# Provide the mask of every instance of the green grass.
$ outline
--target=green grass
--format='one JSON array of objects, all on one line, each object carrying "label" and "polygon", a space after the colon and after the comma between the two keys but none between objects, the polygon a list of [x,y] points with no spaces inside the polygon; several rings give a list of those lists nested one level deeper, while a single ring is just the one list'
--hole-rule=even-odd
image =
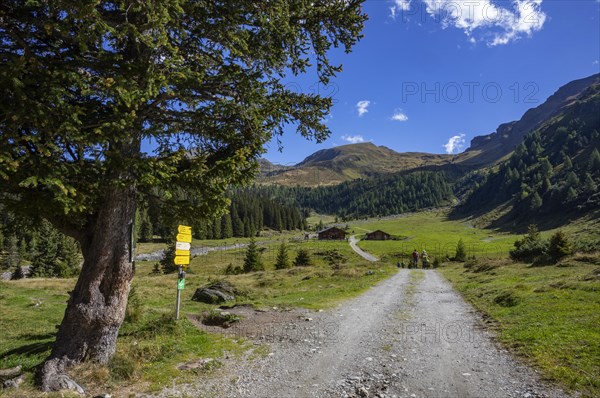
[{"label": "green grass", "polygon": [[[226,354],[235,357],[251,347],[249,343],[199,331],[184,315],[198,315],[216,306],[194,302],[191,298],[196,288],[217,280],[226,280],[233,284],[240,293],[235,303],[253,305],[257,307],[302,307],[312,309],[329,308],[360,293],[396,272],[395,267],[384,263],[369,263],[354,253],[346,242],[301,241],[289,243],[289,257],[292,262],[299,247],[307,248],[315,262],[313,266],[274,270],[274,264],[280,239],[289,239],[290,233],[264,240],[274,243],[258,245],[263,249],[262,257],[265,264],[265,271],[241,275],[224,275],[225,269],[230,264],[238,266],[243,264],[245,249],[212,252],[193,258],[187,273],[186,286],[182,293],[182,318],[178,323],[172,320],[175,304],[176,275],[152,275],[154,262],[137,262],[133,283],[136,299],[129,302],[138,302],[135,321],[126,321],[121,329],[115,357],[108,366],[82,366],[74,374],[91,392],[157,390],[175,380],[185,381],[197,378],[198,373],[206,373],[219,366],[219,359]],[[3,332],[0,336],[0,369],[23,364],[29,379],[20,392],[29,396],[37,396],[32,382],[34,369],[48,355],[57,330],[56,326],[61,322],[68,297],[67,292],[73,288],[76,279],[28,279],[24,280],[0,282],[0,328]],[[181,371],[176,368],[178,364],[200,358],[215,358],[209,369]],[[339,269],[331,268],[324,256],[328,250],[338,250],[347,259]],[[10,396],[8,392],[0,392],[0,396]],[[195,244],[215,244],[203,241]]]},{"label": "green grass", "polygon": [[568,387],[580,391],[587,397],[600,396],[600,277],[600,256],[595,256],[597,264],[571,259],[557,266],[535,267],[519,264],[482,261],[484,265],[492,266],[487,271],[473,272],[474,268],[467,270],[460,264],[446,264],[438,270],[477,308],[495,320],[500,340],[527,358],[541,369],[546,376],[559,381]]},{"label": "green grass", "polygon": [[399,240],[381,241],[360,241],[359,246],[366,251],[387,259],[391,261],[408,260],[410,255],[415,248],[420,251],[426,249],[430,256],[443,258],[454,256],[457,243],[460,238],[465,242],[469,256],[482,256],[495,258],[507,256],[509,250],[518,236],[488,230],[476,229],[467,221],[459,221],[449,220],[443,210],[416,213],[391,219],[372,220],[350,223],[350,229],[360,236],[368,231],[381,230],[401,238]]}]

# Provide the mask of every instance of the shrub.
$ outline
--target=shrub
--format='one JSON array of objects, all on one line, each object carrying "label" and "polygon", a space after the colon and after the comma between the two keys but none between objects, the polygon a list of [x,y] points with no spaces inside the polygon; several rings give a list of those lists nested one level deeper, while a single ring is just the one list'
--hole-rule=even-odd
[{"label": "shrub", "polygon": [[495,297],[494,302],[495,303],[503,307],[512,307],[517,305],[518,303],[518,299],[512,292],[508,291],[502,293]]},{"label": "shrub", "polygon": [[454,259],[456,261],[460,262],[464,262],[467,258],[466,246],[461,237],[458,242],[456,248],[456,253]]},{"label": "shrub", "polygon": [[336,249],[332,249],[334,250],[328,250],[325,254],[324,258],[333,269],[340,269],[343,263],[347,262],[347,258]]},{"label": "shrub", "polygon": [[528,227],[528,233],[522,240],[518,240],[514,242],[515,249],[510,251],[510,256],[513,260],[520,261],[525,261],[529,262],[533,261],[538,257],[542,255],[547,251],[548,245],[541,237],[536,225],[533,224]]},{"label": "shrub", "polygon": [[571,243],[568,238],[564,232],[559,230],[551,237],[548,245],[547,254],[549,255],[553,262],[557,262],[564,257],[569,255],[573,253],[573,249]]},{"label": "shrub", "polygon": [[309,250],[303,249],[305,248],[300,248],[297,253],[294,263],[295,266],[311,266],[312,264],[312,260],[308,251]]},{"label": "shrub", "polygon": [[432,264],[433,268],[437,268],[441,265],[441,261],[437,257],[435,258],[434,259]]},{"label": "shrub", "polygon": [[144,308],[142,300],[138,294],[136,286],[132,286],[132,287],[129,293],[128,299],[125,316],[125,322],[134,323],[140,320],[144,312]]},{"label": "shrub", "polygon": [[243,273],[245,271],[239,266],[233,266],[233,264],[231,263],[226,267],[225,272],[225,274],[228,275],[238,275]]}]

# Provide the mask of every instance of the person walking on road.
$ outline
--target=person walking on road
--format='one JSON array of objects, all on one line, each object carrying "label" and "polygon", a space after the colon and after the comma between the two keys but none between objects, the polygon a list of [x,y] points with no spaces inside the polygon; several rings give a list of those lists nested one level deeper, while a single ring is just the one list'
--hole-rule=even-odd
[{"label": "person walking on road", "polygon": [[429,260],[428,255],[426,251],[427,250],[423,250],[421,255],[422,261],[422,268],[424,269],[429,267]]},{"label": "person walking on road", "polygon": [[412,254],[413,260],[413,268],[418,268],[418,261],[419,255],[416,249],[415,248]]}]

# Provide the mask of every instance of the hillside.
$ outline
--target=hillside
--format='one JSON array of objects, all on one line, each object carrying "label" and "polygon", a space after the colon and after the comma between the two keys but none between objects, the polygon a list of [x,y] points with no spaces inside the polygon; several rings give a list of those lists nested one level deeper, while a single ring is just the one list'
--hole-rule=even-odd
[{"label": "hillside", "polygon": [[600,82],[586,89],[567,107],[525,137],[508,159],[492,170],[483,170],[479,175],[479,180],[472,175],[459,182],[458,186],[470,185],[472,191],[461,206],[455,209],[454,214],[459,217],[467,215],[481,217],[485,225],[497,227],[535,222],[550,228],[566,224],[572,219],[584,216],[598,217],[600,206],[600,114]]},{"label": "hillside", "polygon": [[371,143],[359,143],[346,145],[320,150],[307,157],[301,162],[291,167],[275,165],[267,161],[261,161],[261,175],[259,183],[309,187],[313,186],[334,185],[351,180],[391,174],[427,166],[437,166],[451,163],[453,156],[412,152],[400,153],[384,146],[377,146]]},{"label": "hillside", "polygon": [[478,136],[473,139],[469,148],[456,159],[459,163],[479,168],[494,164],[513,151],[516,146],[521,143],[526,134],[538,128],[551,119],[558,115],[567,111],[571,107],[577,104],[577,100],[585,93],[588,88],[600,82],[600,73],[585,78],[573,81],[561,87],[542,104],[535,108],[529,109],[520,120],[502,124],[497,128],[495,132],[488,135]]}]

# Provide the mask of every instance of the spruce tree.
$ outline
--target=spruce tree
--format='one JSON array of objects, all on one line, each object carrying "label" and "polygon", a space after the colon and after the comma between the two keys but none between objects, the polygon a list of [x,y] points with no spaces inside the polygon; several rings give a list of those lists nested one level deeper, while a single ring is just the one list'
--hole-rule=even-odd
[{"label": "spruce tree", "polygon": [[535,210],[539,209],[542,205],[543,204],[542,199],[538,193],[537,191],[531,196],[530,203],[530,208],[531,210]]},{"label": "spruce tree", "polygon": [[222,216],[221,221],[221,238],[225,239],[233,237],[233,232],[232,219],[230,214],[226,214]]},{"label": "spruce tree", "polygon": [[173,273],[178,271],[178,266],[174,264],[175,255],[176,247],[176,243],[174,239],[173,239],[167,243],[167,247],[164,251],[164,256],[160,261],[160,265],[163,273],[168,274]]},{"label": "spruce tree", "polygon": [[589,161],[588,164],[588,168],[591,173],[596,173],[600,172],[600,153],[597,148],[594,148],[594,149],[590,155]]},{"label": "spruce tree", "polygon": [[573,253],[572,245],[567,236],[563,231],[559,230],[550,238],[549,244],[547,252],[554,262],[556,262],[562,258]]},{"label": "spruce tree", "polygon": [[298,249],[295,260],[294,261],[294,266],[311,266],[312,264],[312,260],[309,253],[307,249],[301,247],[301,248]]},{"label": "spruce tree", "polygon": [[5,253],[2,264],[2,268],[7,269],[13,269],[20,264],[20,260],[18,250],[18,241],[15,235],[9,235],[5,240]]},{"label": "spruce tree", "polygon": [[25,276],[22,267],[19,265],[17,265],[11,275],[11,280],[16,280],[23,279]]},{"label": "spruce tree", "polygon": [[592,177],[589,173],[586,173],[584,181],[584,190],[588,193],[593,193],[597,190],[597,185],[594,181]]},{"label": "spruce tree", "polygon": [[279,247],[278,253],[276,258],[275,267],[277,269],[285,269],[290,267],[290,264],[287,249],[285,242],[282,242],[280,246]]},{"label": "spruce tree", "polygon": [[56,271],[60,269],[58,252],[59,248],[59,237],[58,233],[47,221],[43,221],[40,226],[36,231],[36,246],[35,251],[32,255],[32,260],[30,272],[30,275],[34,277],[56,277]]},{"label": "spruce tree", "polygon": [[254,238],[251,238],[249,246],[247,248],[243,266],[243,271],[246,273],[265,270]]},{"label": "spruce tree", "polygon": [[467,257],[467,253],[466,246],[462,238],[460,238],[457,244],[456,249],[456,253],[454,259],[456,261],[462,262],[466,261]]}]

